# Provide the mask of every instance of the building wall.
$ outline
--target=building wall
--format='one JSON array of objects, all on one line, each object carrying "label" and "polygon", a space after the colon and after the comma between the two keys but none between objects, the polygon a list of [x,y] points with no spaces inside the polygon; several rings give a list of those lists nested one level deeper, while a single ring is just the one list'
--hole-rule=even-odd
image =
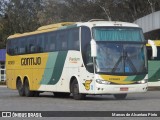
[{"label": "building wall", "polygon": [[6,79],[6,75],[5,64],[5,60],[6,56],[5,58],[6,50],[5,49],[1,49],[0,52],[0,82],[3,81],[7,80]]},{"label": "building wall", "polygon": [[151,32],[151,31],[160,29],[160,11],[159,11],[152,13],[141,18],[136,20],[137,21],[133,22],[137,24],[144,29],[143,30],[144,33]]},{"label": "building wall", "polygon": [[5,81],[6,79],[6,73],[5,66],[5,62],[0,62],[0,81]]}]

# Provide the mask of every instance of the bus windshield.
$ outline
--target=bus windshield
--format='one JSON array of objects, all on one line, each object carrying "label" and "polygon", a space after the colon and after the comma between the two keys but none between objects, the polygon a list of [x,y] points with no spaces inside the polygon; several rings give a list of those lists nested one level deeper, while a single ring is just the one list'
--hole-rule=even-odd
[{"label": "bus windshield", "polygon": [[114,43],[102,42],[98,41],[97,44],[97,51],[96,64],[97,72],[103,73],[116,74],[127,74],[125,73],[132,74],[145,73],[147,72],[147,68],[145,50],[145,45],[141,44],[130,44]]},{"label": "bus windshield", "polygon": [[113,28],[109,27],[94,27],[93,30],[93,39],[95,39],[97,41],[129,41],[140,42],[145,41],[142,30],[141,28],[137,28],[123,27],[111,27]]}]

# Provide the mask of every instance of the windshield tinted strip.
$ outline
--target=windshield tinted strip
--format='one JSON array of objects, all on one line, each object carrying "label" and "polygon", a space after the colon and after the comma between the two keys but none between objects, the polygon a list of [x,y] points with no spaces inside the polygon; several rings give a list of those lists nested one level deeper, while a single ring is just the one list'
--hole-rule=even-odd
[{"label": "windshield tinted strip", "polygon": [[129,27],[94,27],[93,29],[92,27],[93,35],[93,39],[95,39],[97,41],[137,41],[142,42],[140,41],[145,41],[144,38],[143,33],[141,28]]}]

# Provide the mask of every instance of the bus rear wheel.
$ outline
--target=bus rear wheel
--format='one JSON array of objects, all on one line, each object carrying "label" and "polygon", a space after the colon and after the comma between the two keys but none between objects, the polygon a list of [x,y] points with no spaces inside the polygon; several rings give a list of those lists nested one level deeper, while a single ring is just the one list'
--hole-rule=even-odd
[{"label": "bus rear wheel", "polygon": [[30,89],[28,79],[25,79],[24,84],[24,88],[25,96],[28,97],[33,97],[34,95],[34,91],[30,91]]},{"label": "bus rear wheel", "polygon": [[33,95],[34,93],[34,97],[39,97],[40,93],[41,92],[35,91],[34,91]]},{"label": "bus rear wheel", "polygon": [[115,99],[120,100],[124,100],[127,96],[127,94],[114,94]]},{"label": "bus rear wheel", "polygon": [[79,86],[77,80],[75,79],[71,84],[71,91],[73,95],[73,98],[76,100],[80,100],[85,99],[85,96],[87,95],[80,93],[79,92]]},{"label": "bus rear wheel", "polygon": [[24,88],[22,83],[20,79],[18,79],[16,85],[16,87],[20,96],[25,96]]}]

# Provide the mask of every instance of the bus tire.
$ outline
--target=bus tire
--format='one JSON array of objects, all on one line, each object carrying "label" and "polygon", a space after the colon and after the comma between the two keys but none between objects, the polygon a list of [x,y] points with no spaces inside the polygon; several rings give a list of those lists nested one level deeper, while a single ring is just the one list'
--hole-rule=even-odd
[{"label": "bus tire", "polygon": [[30,91],[30,89],[28,79],[25,79],[24,82],[24,88],[25,96],[28,97],[33,97],[34,95],[34,91]]},{"label": "bus tire", "polygon": [[73,99],[78,100],[86,99],[85,98],[86,95],[81,93],[79,93],[79,86],[77,80],[76,79],[72,81],[74,82],[71,83],[71,91],[73,95]]},{"label": "bus tire", "polygon": [[22,83],[20,79],[18,79],[16,83],[16,87],[20,96],[25,96],[24,88]]},{"label": "bus tire", "polygon": [[36,97],[39,97],[40,93],[41,92],[36,91],[35,90],[33,94],[35,94],[32,96]]},{"label": "bus tire", "polygon": [[127,96],[127,94],[114,94],[115,99],[118,100],[124,100]]}]

